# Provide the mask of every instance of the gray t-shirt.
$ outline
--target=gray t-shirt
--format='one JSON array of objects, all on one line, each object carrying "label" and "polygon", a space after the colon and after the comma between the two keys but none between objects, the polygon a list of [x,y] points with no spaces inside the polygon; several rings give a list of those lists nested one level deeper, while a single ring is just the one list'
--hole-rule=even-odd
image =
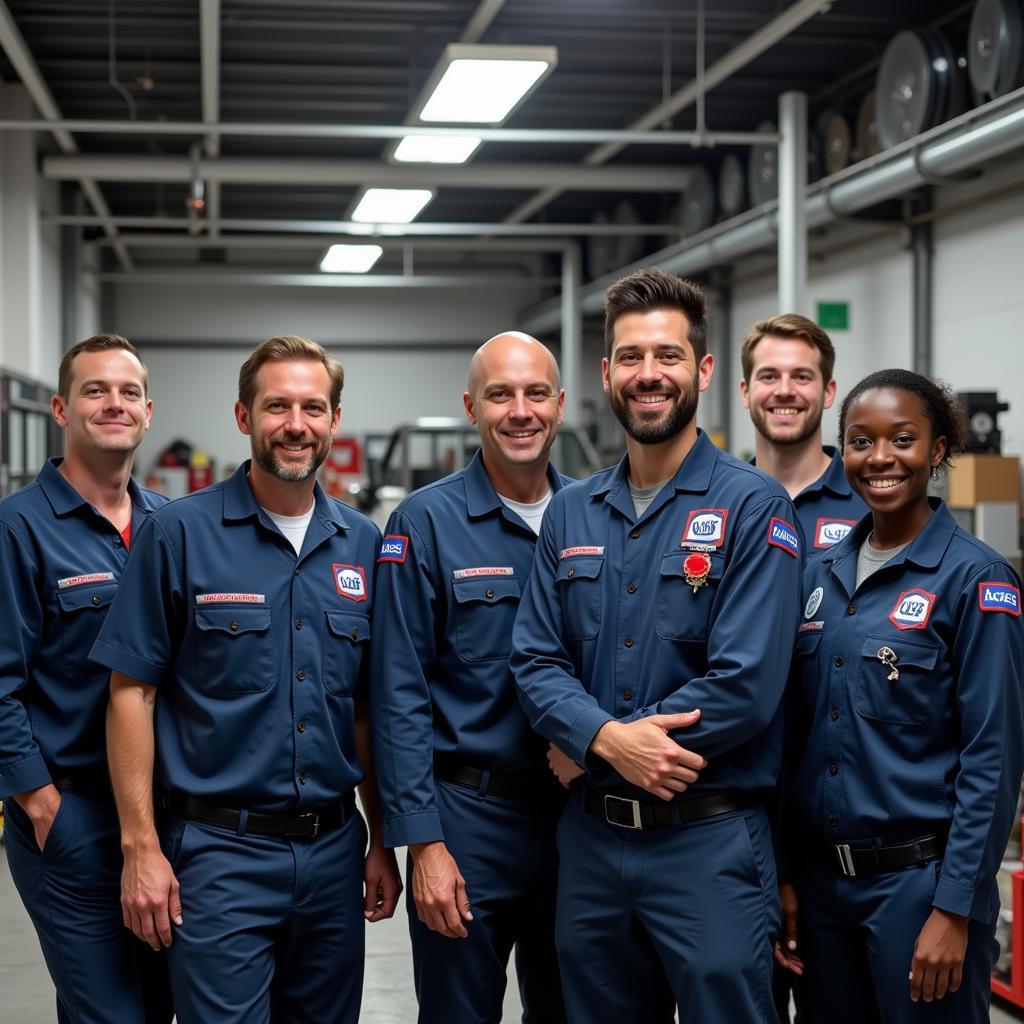
[{"label": "gray t-shirt", "polygon": [[669,480],[665,480],[647,488],[640,488],[636,487],[630,483],[629,488],[635,511],[637,518],[641,518],[656,496]]},{"label": "gray t-shirt", "polygon": [[869,538],[865,538],[859,549],[856,574],[856,588],[860,587],[865,580],[894,558],[908,546],[909,542],[892,548],[882,549],[873,548],[869,542]]}]

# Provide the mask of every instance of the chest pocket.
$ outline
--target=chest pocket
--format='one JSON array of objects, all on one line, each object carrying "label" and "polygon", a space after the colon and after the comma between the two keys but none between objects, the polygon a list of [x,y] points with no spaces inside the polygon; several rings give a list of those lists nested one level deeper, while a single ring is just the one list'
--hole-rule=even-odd
[{"label": "chest pocket", "polygon": [[271,612],[268,608],[224,606],[199,607],[195,610],[196,642],[196,676],[199,688],[210,694],[228,696],[235,694],[266,691],[274,682],[274,656],[271,632]]},{"label": "chest pocket", "polygon": [[555,579],[560,592],[564,620],[568,638],[572,640],[587,640],[595,638],[599,632],[601,621],[601,590],[600,577],[604,563],[604,556],[580,556],[560,560]]},{"label": "chest pocket", "polygon": [[86,656],[93,645],[109,607],[117,592],[117,582],[106,582],[98,585],[84,585],[58,591],[59,618],[58,625],[60,649],[66,674],[72,677],[91,675],[98,667],[89,661]]},{"label": "chest pocket", "polygon": [[662,557],[658,582],[656,631],[662,639],[685,642],[704,642],[707,637],[711,609],[724,568],[724,560],[720,555],[708,554],[711,564],[707,579],[694,593],[692,584],[686,581],[684,562],[691,552],[681,549]]},{"label": "chest pocket", "polygon": [[798,677],[801,692],[806,706],[813,707],[822,678],[819,669],[817,655],[821,645],[822,633],[818,630],[798,635],[794,647],[792,667],[791,671]]},{"label": "chest pocket", "polygon": [[351,696],[355,689],[371,636],[370,620],[367,616],[348,612],[326,611],[325,616],[325,632],[323,642],[323,684],[329,693],[340,696]]},{"label": "chest pocket", "polygon": [[511,650],[511,638],[514,621],[521,595],[519,581],[512,576],[466,578],[453,580],[455,608],[456,644],[460,659],[470,662],[507,659]]},{"label": "chest pocket", "polygon": [[[940,652],[939,646],[879,635],[868,635],[864,640],[858,673],[855,706],[857,713],[865,718],[893,724],[918,725],[927,721],[933,712],[934,696],[939,687],[933,674]],[[893,670],[878,658],[878,651],[885,646],[896,653],[895,668],[898,672],[898,679],[888,679]]]}]

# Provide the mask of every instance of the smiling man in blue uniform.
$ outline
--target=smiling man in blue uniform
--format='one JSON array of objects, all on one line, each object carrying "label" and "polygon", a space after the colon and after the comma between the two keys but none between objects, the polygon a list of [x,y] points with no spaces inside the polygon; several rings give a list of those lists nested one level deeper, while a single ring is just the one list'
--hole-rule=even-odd
[{"label": "smiling man in blue uniform", "polygon": [[0,503],[0,795],[7,811],[7,859],[16,885],[36,929],[57,994],[57,1021],[126,1024],[171,1020],[165,963],[124,930],[119,898],[121,864],[116,813],[107,768],[104,729],[108,673],[87,656],[119,583],[132,541],[149,515],[167,499],[138,487],[131,478],[134,455],[151,421],[147,373],[131,343],[117,335],[97,335],[74,346],[64,356],[51,412],[65,435],[65,457],[47,462],[36,481]]},{"label": "smiling man in blue uniform", "polygon": [[[143,531],[93,657],[113,670],[108,728],[111,770],[121,821],[125,862],[122,897],[126,924],[153,947],[166,946],[180,1024],[282,1021],[355,1022],[359,1014],[363,964],[363,923],[392,915],[401,888],[393,856],[382,847],[371,766],[365,683],[374,601],[374,564],[381,538],[369,519],[326,496],[315,480],[340,421],[341,367],[319,346],[302,338],[280,337],[260,344],[241,369],[235,415],[239,429],[251,439],[252,457],[228,481],[174,502]],[[151,793],[154,763],[167,814],[158,836]],[[358,784],[372,835],[370,849],[352,794]]]},{"label": "smiling man in blue uniform", "polygon": [[[777,642],[797,625],[800,546],[791,501],[780,486],[753,468],[718,451],[696,426],[698,395],[710,385],[714,360],[706,352],[705,299],[698,288],[662,271],[647,268],[617,282],[606,296],[604,387],[627,435],[627,454],[617,467],[559,491],[545,515],[530,581],[514,628],[512,664],[524,708],[535,729],[552,743],[551,765],[573,791],[558,829],[557,943],[568,1017],[579,1024],[670,1020],[677,1004],[681,1020],[713,1024],[762,1024],[773,1019],[771,962],[779,915],[771,839],[762,800],[777,778],[782,740],[777,713],[789,665],[789,645]],[[659,1008],[649,1005],[661,992],[669,995]]]},{"label": "smiling man in blue uniform", "polygon": [[546,769],[544,747],[520,709],[507,665],[514,617],[532,563],[537,534],[547,505],[565,483],[549,463],[548,455],[563,415],[564,398],[554,357],[540,342],[519,333],[505,333],[485,342],[472,359],[464,404],[468,420],[479,429],[481,449],[466,468],[409,496],[390,518],[378,564],[378,610],[389,622],[388,640],[373,647],[371,694],[386,843],[410,847],[410,922],[420,1023],[488,1024],[500,1018],[508,958],[514,945],[525,1019],[535,1023],[564,1021],[554,944],[554,887],[556,871],[553,835],[558,790]]}]

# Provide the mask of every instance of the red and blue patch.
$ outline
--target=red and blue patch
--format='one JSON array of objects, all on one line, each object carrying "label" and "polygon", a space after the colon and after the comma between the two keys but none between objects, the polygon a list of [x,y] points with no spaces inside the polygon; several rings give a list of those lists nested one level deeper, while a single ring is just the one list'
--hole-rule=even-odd
[{"label": "red and blue patch", "polygon": [[1021,597],[1020,590],[1015,586],[1001,581],[979,582],[978,600],[980,610],[986,612],[1002,612],[1018,618],[1021,616]]},{"label": "red and blue patch", "polygon": [[332,571],[338,593],[342,597],[357,603],[367,600],[367,583],[365,571],[362,566],[343,564],[332,564]]},{"label": "red and blue patch", "polygon": [[799,559],[799,537],[793,526],[778,517],[773,517],[770,521],[767,537],[768,544],[775,546],[785,551],[794,557]]},{"label": "red and blue patch", "polygon": [[409,544],[409,537],[404,535],[388,535],[383,538],[377,561],[379,563],[385,562],[404,563],[407,556]]},{"label": "red and blue patch", "polygon": [[918,587],[901,593],[895,605],[889,615],[889,620],[898,628],[903,630],[926,629],[929,620],[936,601],[936,596]]}]

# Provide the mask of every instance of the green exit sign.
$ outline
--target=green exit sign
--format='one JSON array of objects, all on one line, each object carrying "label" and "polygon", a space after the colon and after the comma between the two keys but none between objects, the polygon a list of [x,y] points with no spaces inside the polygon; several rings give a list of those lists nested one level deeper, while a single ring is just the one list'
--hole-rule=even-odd
[{"label": "green exit sign", "polygon": [[849,302],[818,302],[817,307],[817,324],[827,330],[849,330]]}]

